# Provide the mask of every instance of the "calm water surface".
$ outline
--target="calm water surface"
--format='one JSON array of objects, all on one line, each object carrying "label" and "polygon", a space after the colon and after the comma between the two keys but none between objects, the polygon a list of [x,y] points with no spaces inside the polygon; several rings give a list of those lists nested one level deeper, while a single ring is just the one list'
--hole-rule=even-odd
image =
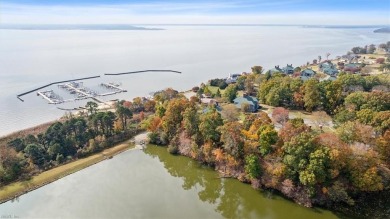
[{"label": "calm water surface", "polygon": [[234,179],[221,179],[216,172],[209,168],[200,165],[196,162],[186,157],[170,155],[164,147],[150,146],[145,151],[137,150],[131,150],[71,175],[22,196],[15,200],[0,205],[0,215],[13,215],[23,218],[158,218],[198,218],[207,219],[228,218],[303,219],[325,219],[338,218],[332,212],[320,209],[307,209],[275,195],[254,190],[250,185],[244,184]]},{"label": "calm water surface", "polygon": [[[103,74],[148,69],[170,69],[182,71],[182,75],[167,73],[151,73],[104,78],[89,81],[85,84],[92,87],[103,81],[121,82],[123,87],[130,92],[105,98],[107,99],[131,99],[137,96],[145,96],[150,92],[170,87],[180,90],[185,90],[215,77],[225,77],[230,73],[238,73],[249,70],[252,65],[262,65],[267,69],[277,65],[293,64],[295,66],[311,61],[320,55],[324,58],[327,52],[331,53],[330,58],[344,54],[354,46],[362,46],[373,43],[377,44],[390,40],[388,34],[374,34],[370,28],[360,29],[337,29],[292,27],[238,26],[233,27],[199,26],[168,26],[162,31],[74,30],[0,30],[0,123],[0,136],[27,127],[56,119],[65,113],[34,94],[26,95],[24,103],[15,98],[20,93],[56,81]],[[85,105],[85,101],[61,105],[62,108],[72,108]],[[53,86],[45,89],[57,89]]]}]

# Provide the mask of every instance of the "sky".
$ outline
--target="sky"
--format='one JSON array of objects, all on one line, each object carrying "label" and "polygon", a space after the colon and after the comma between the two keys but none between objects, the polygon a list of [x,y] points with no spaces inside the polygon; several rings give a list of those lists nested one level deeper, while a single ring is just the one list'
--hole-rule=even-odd
[{"label": "sky", "polygon": [[61,0],[0,0],[0,24],[296,24],[319,25],[390,25],[390,0],[224,0],[215,0],[211,1],[197,0],[180,1],[176,0],[132,0],[128,1],[120,0]]}]

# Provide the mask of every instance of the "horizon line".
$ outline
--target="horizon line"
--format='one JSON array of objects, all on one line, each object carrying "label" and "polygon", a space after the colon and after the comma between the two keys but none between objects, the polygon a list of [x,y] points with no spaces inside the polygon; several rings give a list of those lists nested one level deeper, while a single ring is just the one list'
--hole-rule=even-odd
[{"label": "horizon line", "polygon": [[0,27],[2,25],[136,25],[143,26],[147,25],[164,26],[297,26],[320,27],[332,27],[330,26],[338,27],[390,27],[390,24],[367,24],[363,25],[355,24],[285,24],[281,23],[277,24],[263,23],[265,24],[257,23],[259,24],[244,23],[240,24],[230,23],[0,23]]}]

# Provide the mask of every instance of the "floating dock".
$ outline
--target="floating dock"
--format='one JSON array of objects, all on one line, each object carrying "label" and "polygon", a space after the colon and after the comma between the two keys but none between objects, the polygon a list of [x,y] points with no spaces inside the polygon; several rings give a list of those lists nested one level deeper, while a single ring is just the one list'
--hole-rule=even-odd
[{"label": "floating dock", "polygon": [[[114,90],[109,92],[103,93],[99,93],[83,85],[83,82],[69,82],[71,83],[62,84],[58,85],[58,87],[66,90],[71,94],[75,95],[76,97],[75,99],[71,99],[63,101],[63,102],[67,102],[86,99],[90,98],[100,103],[106,102],[98,97],[103,96],[113,95],[118,93],[127,92],[126,90],[119,87],[119,84],[116,84],[112,82],[110,83],[101,83],[100,85],[106,88],[107,89],[112,90]],[[50,100],[49,103],[51,103]]]},{"label": "floating dock", "polygon": [[73,100],[79,100],[91,98],[100,103],[103,103],[104,101],[96,97],[99,96],[100,96],[97,92],[93,91],[90,89],[86,87],[83,87],[82,83],[71,82],[71,83],[64,84],[58,86],[64,88],[67,90],[72,94],[78,95],[77,96],[77,98]]},{"label": "floating dock", "polygon": [[126,92],[128,91],[119,87],[121,85],[117,84],[116,84],[112,82],[109,83],[101,83],[101,87],[102,86],[108,89],[112,89],[116,91],[113,92],[117,93]]},{"label": "floating dock", "polygon": [[48,91],[37,92],[38,97],[39,96],[41,96],[45,99],[51,104],[59,104],[64,102],[62,98],[59,95],[55,94],[52,90],[48,90]]}]

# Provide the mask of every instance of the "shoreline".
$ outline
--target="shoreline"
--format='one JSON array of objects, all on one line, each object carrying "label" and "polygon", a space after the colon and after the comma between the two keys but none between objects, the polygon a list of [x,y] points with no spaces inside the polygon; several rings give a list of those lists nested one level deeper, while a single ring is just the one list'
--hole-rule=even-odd
[{"label": "shoreline", "polygon": [[27,193],[35,190],[69,175],[89,167],[105,160],[110,159],[119,154],[132,149],[136,148],[136,144],[132,140],[145,134],[143,131],[135,136],[130,139],[116,145],[112,147],[106,149],[96,154],[91,155],[87,157],[71,161],[60,166],[42,172],[36,175],[32,176],[32,178],[28,180],[21,181],[17,181],[10,184],[4,186],[0,188],[0,204],[13,200]]},{"label": "shoreline", "polygon": [[63,119],[61,116],[60,118],[42,123],[34,126],[23,129],[16,131],[11,132],[7,134],[0,135],[0,144],[3,142],[5,142],[5,144],[8,139],[24,136],[26,136],[29,134],[37,134],[41,133],[42,129],[46,130],[49,126],[55,123],[55,122],[62,121]]}]

